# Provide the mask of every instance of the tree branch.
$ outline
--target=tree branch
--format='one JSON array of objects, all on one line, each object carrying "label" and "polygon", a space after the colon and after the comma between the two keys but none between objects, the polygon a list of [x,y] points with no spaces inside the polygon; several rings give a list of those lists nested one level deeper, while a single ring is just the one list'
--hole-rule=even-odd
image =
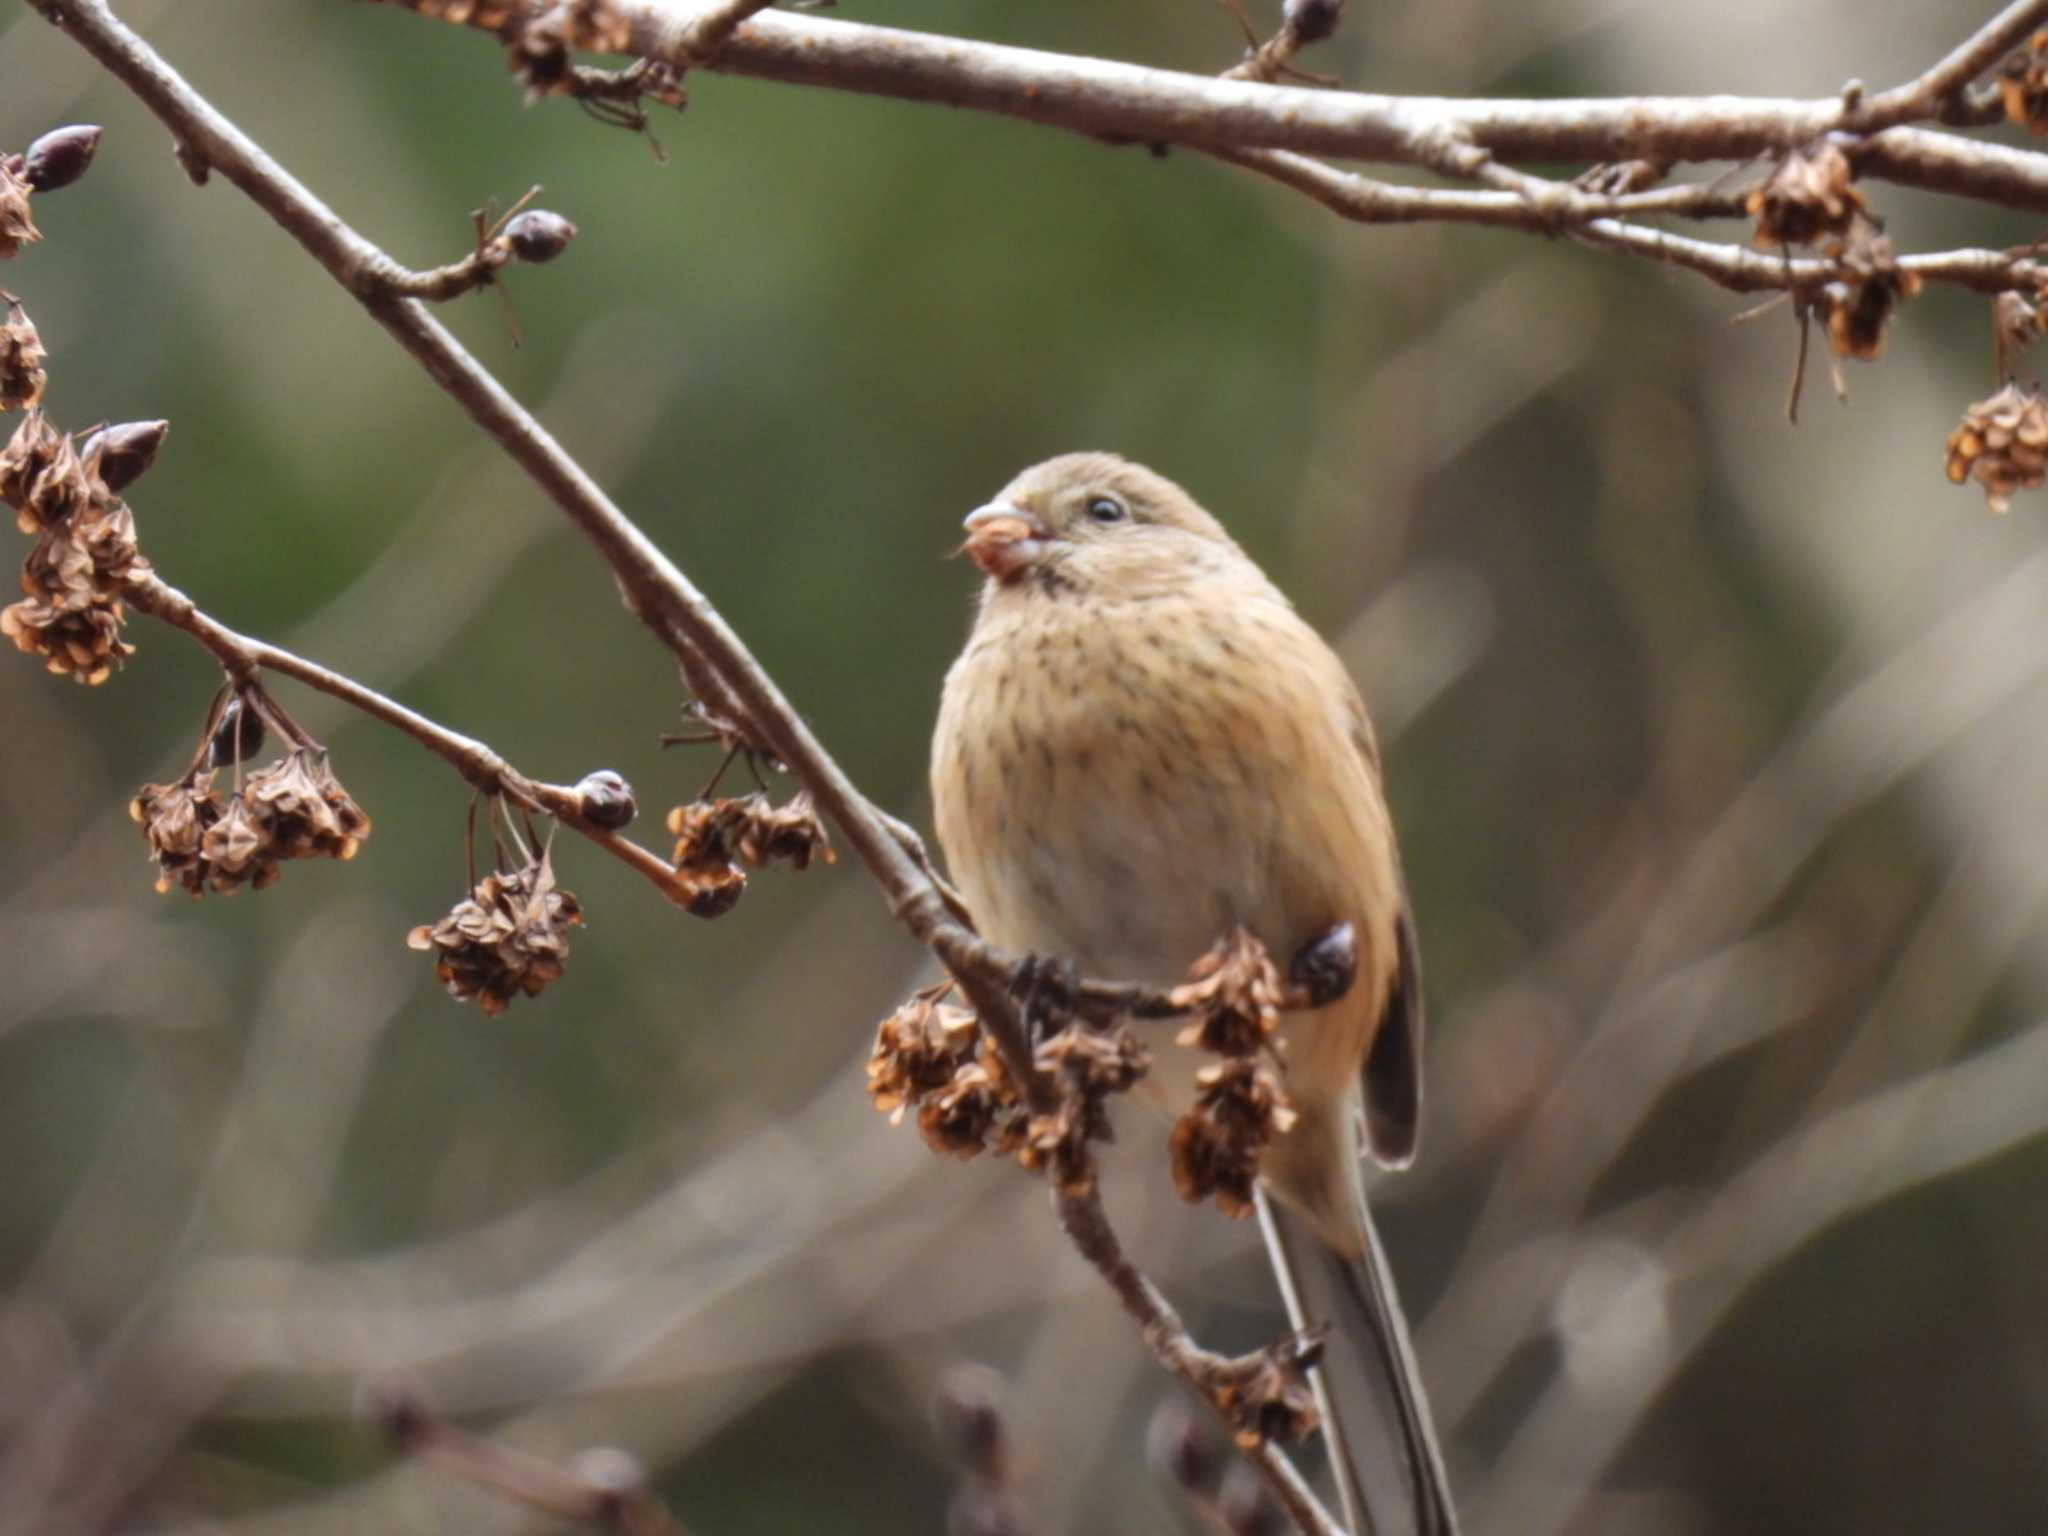
[{"label": "tree branch", "polygon": [[399,730],[449,764],[482,794],[500,794],[531,812],[553,816],[644,876],[672,901],[685,906],[692,891],[666,859],[614,831],[588,820],[577,790],[527,777],[486,744],[451,730],[352,679],[291,652],[238,633],[206,615],[182,592],[152,575],[129,579],[122,594],[136,609],[186,633],[212,653],[235,682],[252,681],[265,670],[295,679]]},{"label": "tree branch", "polygon": [[[798,778],[880,886],[894,916],[934,952],[955,976],[1034,1108],[1057,1107],[1056,1087],[1035,1070],[1027,1030],[1009,988],[1017,962],[989,946],[957,918],[920,845],[859,792],[715,608],[621,511],[539,423],[416,300],[414,277],[340,219],[195,91],[99,0],[27,0],[127,86],[176,136],[186,165],[218,170],[303,246],[533,480],[595,547],[617,578],[629,608],[684,664],[713,674],[748,727]],[[301,679],[407,731],[463,770],[510,783],[510,770],[496,754],[310,662],[234,634],[204,617],[175,589],[139,582],[136,605],[188,630],[233,669],[265,666]],[[1062,1196],[1062,1212],[1080,1248],[1131,1308],[1138,1299],[1148,1344],[1183,1375],[1206,1358],[1156,1291],[1123,1257],[1097,1196]],[[1340,1536],[1282,1452],[1263,1441],[1244,1450],[1263,1480],[1312,1536]],[[1098,996],[1142,1002],[1147,994],[1113,986],[1095,989]],[[522,779],[522,787],[537,798],[545,787]]]}]

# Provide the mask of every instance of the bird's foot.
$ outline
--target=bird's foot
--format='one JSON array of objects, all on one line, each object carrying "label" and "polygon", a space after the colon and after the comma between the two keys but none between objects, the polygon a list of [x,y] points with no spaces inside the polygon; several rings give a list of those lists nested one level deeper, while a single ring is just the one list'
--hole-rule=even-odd
[{"label": "bird's foot", "polygon": [[1080,987],[1080,972],[1072,961],[1058,956],[1029,954],[1019,963],[1010,983],[1010,992],[1018,1001],[1025,1025],[1035,1046],[1063,1028],[1075,1009]]}]

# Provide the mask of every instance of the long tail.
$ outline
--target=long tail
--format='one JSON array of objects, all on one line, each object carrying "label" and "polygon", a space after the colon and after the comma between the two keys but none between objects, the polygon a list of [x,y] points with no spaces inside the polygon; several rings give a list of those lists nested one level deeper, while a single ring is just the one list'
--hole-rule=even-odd
[{"label": "long tail", "polygon": [[1420,1374],[1382,1246],[1361,1194],[1356,1207],[1362,1238],[1360,1256],[1346,1256],[1327,1245],[1307,1216],[1261,1190],[1258,1205],[1261,1223],[1294,1327],[1326,1330],[1325,1352],[1314,1376],[1329,1451],[1347,1524],[1355,1536],[1456,1536],[1458,1525]]}]

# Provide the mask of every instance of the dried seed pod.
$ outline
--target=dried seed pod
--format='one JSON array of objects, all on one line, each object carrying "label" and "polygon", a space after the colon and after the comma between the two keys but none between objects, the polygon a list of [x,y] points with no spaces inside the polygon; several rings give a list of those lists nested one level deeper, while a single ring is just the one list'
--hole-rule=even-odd
[{"label": "dried seed pod", "polygon": [[1193,1104],[1176,1122],[1169,1139],[1171,1170],[1181,1198],[1195,1204],[1213,1197],[1220,1209],[1233,1218],[1242,1218],[1253,1210],[1259,1162],[1271,1140],[1291,1129],[1296,1116],[1278,1076],[1261,1060],[1240,1056],[1205,1067],[1196,1074],[1197,1095]]},{"label": "dried seed pod", "polygon": [[119,494],[149,469],[168,432],[168,421],[158,420],[118,424],[102,428],[87,435],[80,446],[79,456],[87,474],[95,478],[108,493]]},{"label": "dried seed pod", "polygon": [[2037,136],[2048,132],[2048,30],[2035,33],[2026,47],[2007,55],[2000,67],[1997,83],[2008,121],[2025,126]]},{"label": "dried seed pod", "polygon": [[529,209],[513,217],[504,227],[501,237],[518,260],[533,264],[546,263],[561,255],[578,232],[576,225],[564,216],[543,209]]},{"label": "dried seed pod", "polygon": [[1920,278],[1898,267],[1890,242],[1868,220],[1858,218],[1845,241],[1832,243],[1828,253],[1841,276],[1823,286],[1814,301],[1824,317],[1831,348],[1837,356],[1875,361],[1881,354],[1887,328],[1899,305],[1920,292]]},{"label": "dried seed pod", "polygon": [[42,239],[30,212],[31,188],[24,175],[20,156],[0,156],[0,259],[13,258],[24,245]]},{"label": "dried seed pod", "polygon": [[16,510],[21,532],[35,534],[64,525],[92,505],[92,489],[68,436],[54,428],[39,410],[30,410],[17,427],[5,449],[0,451],[0,500]]},{"label": "dried seed pod", "polygon": [[1984,490],[1992,512],[2005,514],[2015,491],[2039,487],[2048,476],[2048,407],[2037,393],[2009,384],[1994,395],[1971,405],[1947,441],[1946,473],[1951,482],[1959,485],[1973,478]]},{"label": "dried seed pod", "polygon": [[119,637],[126,615],[120,602],[95,595],[79,606],[61,607],[30,599],[0,610],[0,635],[13,641],[22,653],[42,656],[50,673],[69,676],[85,686],[101,685],[135,650]]},{"label": "dried seed pod", "polygon": [[0,320],[0,411],[33,408],[39,403],[48,381],[43,365],[47,355],[35,326],[17,300],[8,299],[4,320]]},{"label": "dried seed pod", "polygon": [[724,799],[713,801],[698,801],[671,809],[666,825],[677,839],[671,858],[685,891],[684,905],[695,917],[714,918],[731,909],[745,891],[746,875],[733,861],[733,844],[748,814],[742,801]]},{"label": "dried seed pod", "polygon": [[227,805],[212,789],[212,773],[204,772],[172,785],[146,785],[129,804],[130,817],[142,826],[153,859],[160,869],[155,888],[163,894],[180,885],[196,898],[206,890],[206,867],[201,845],[206,832],[222,815]]},{"label": "dried seed pod", "polygon": [[497,1016],[519,995],[536,996],[563,973],[568,952],[566,929],[583,921],[580,906],[571,893],[558,889],[547,852],[518,870],[488,875],[440,921],[411,929],[406,942],[414,949],[436,952],[436,974],[457,1001],[476,1001],[486,1015]]},{"label": "dried seed pod", "polygon": [[1786,246],[1812,242],[1826,235],[1846,235],[1855,216],[1867,212],[1867,203],[1852,184],[1853,169],[1840,147],[1824,140],[1790,152],[1762,185],[1748,194],[1747,211],[1757,222],[1755,241],[1762,246]]},{"label": "dried seed pod", "polygon": [[1240,925],[1194,963],[1187,980],[1168,994],[1175,1007],[1194,1013],[1196,1018],[1180,1032],[1176,1043],[1234,1057],[1249,1055],[1263,1047],[1277,1029],[1283,990],[1278,971],[1260,941]]},{"label": "dried seed pod", "polygon": [[90,166],[102,134],[98,125],[72,125],[46,132],[31,143],[23,156],[23,178],[34,191],[46,193],[60,190],[78,181]]},{"label": "dried seed pod", "polygon": [[371,830],[371,822],[334,775],[326,749],[298,747],[248,778],[240,795],[263,834],[268,855],[275,859],[329,857],[340,860],[352,859]]},{"label": "dried seed pod", "polygon": [[1209,1384],[1218,1406],[1241,1446],[1248,1449],[1270,1441],[1298,1443],[1315,1430],[1321,1420],[1306,1372],[1321,1355],[1321,1341],[1295,1334],[1223,1368]]},{"label": "dried seed pod", "polygon": [[631,786],[623,776],[612,770],[596,770],[584,776],[575,787],[583,817],[597,825],[613,830],[618,830],[630,825],[637,815],[637,803]]},{"label": "dried seed pod", "polygon": [[868,1093],[875,1108],[899,1123],[906,1108],[950,1083],[958,1070],[973,1061],[980,1042],[979,1022],[971,1011],[937,1001],[945,988],[920,991],[880,1023],[867,1066]]},{"label": "dried seed pod", "polygon": [[765,795],[750,796],[741,802],[745,815],[734,831],[732,848],[743,863],[757,869],[781,861],[802,872],[815,856],[830,864],[836,859],[823,824],[807,792],[801,792],[780,808],[770,805]]}]

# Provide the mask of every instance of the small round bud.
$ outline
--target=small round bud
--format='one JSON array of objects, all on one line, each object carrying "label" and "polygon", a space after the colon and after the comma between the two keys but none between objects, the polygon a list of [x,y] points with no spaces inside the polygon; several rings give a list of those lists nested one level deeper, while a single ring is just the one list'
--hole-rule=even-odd
[{"label": "small round bud", "polygon": [[946,1450],[968,1470],[989,1477],[999,1475],[1005,1436],[1002,1403],[1002,1377],[989,1367],[963,1361],[948,1368],[934,1393],[933,1410],[935,1428]]},{"label": "small round bud", "polygon": [[1231,1536],[1281,1536],[1290,1523],[1284,1511],[1248,1465],[1238,1460],[1226,1470],[1217,1501],[1218,1518]]},{"label": "small round bud", "polygon": [[1185,1491],[1200,1494],[1213,1488],[1221,1470],[1220,1439],[1198,1420],[1185,1402],[1170,1398],[1155,1410],[1147,1430],[1147,1455],[1156,1473]]},{"label": "small round bud", "polygon": [[72,125],[45,133],[30,144],[24,155],[23,177],[36,192],[51,192],[69,186],[83,176],[91,163],[102,133],[98,125]]},{"label": "small round bud", "polygon": [[1283,24],[1304,44],[1325,41],[1336,32],[1343,12],[1344,0],[1286,0],[1283,10]]},{"label": "small round bud", "polygon": [[560,255],[579,231],[568,218],[547,210],[533,209],[517,215],[504,227],[503,236],[518,260],[535,264],[548,262]]},{"label": "small round bud", "polygon": [[631,785],[617,771],[597,770],[585,776],[576,786],[583,816],[595,824],[613,830],[622,829],[632,823],[637,814],[637,805]]},{"label": "small round bud", "polygon": [[265,723],[255,710],[248,709],[238,697],[229,701],[221,712],[210,739],[209,760],[214,767],[229,767],[237,763],[248,763],[261,751],[266,735]]},{"label": "small round bud", "polygon": [[408,1454],[418,1450],[429,1435],[434,1421],[432,1410],[419,1390],[410,1382],[386,1380],[359,1384],[355,1395],[354,1412],[357,1418],[376,1427],[397,1450]]},{"label": "small round bud", "polygon": [[595,1506],[593,1517],[602,1523],[617,1525],[623,1512],[647,1498],[648,1481],[644,1467],[637,1457],[619,1447],[599,1446],[582,1451],[573,1458],[570,1469],[573,1476],[591,1491]]},{"label": "small round bud", "polygon": [[949,1502],[946,1520],[947,1536],[1025,1536],[1026,1527],[1011,1495],[1001,1487],[979,1479],[971,1479],[957,1488]]},{"label": "small round bud", "polygon": [[109,492],[118,494],[148,470],[168,432],[168,421],[159,420],[113,425],[91,432],[79,446],[79,458],[95,473]]}]

